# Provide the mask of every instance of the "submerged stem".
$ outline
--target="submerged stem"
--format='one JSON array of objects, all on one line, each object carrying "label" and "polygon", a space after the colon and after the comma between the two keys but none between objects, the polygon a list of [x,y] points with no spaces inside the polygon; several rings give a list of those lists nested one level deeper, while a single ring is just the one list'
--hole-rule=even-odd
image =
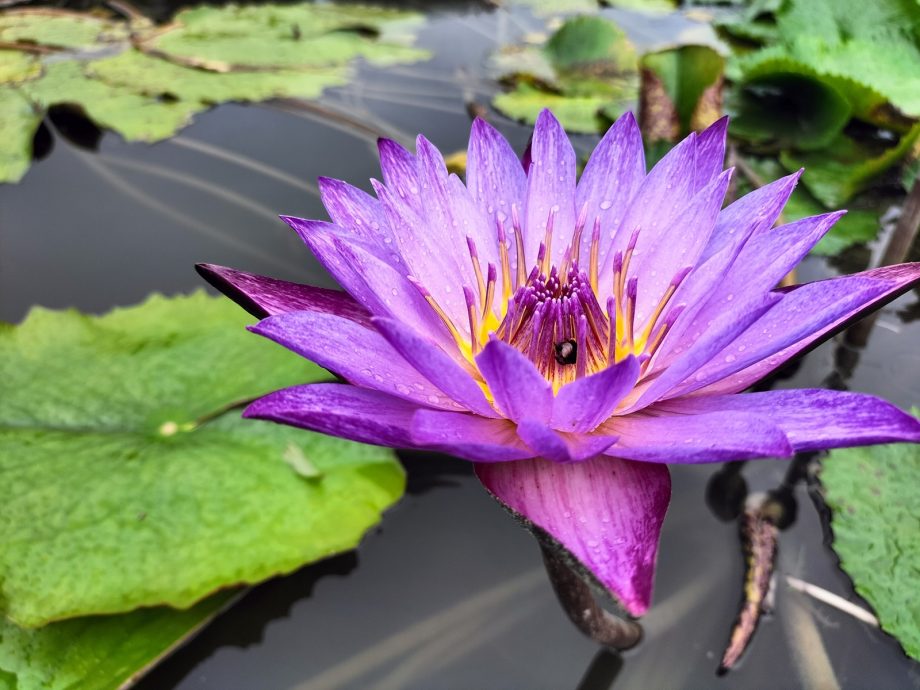
[{"label": "submerged stem", "polygon": [[642,629],[639,623],[621,618],[607,611],[598,605],[587,583],[569,565],[553,546],[541,543],[544,562],[551,583],[559,601],[569,618],[582,633],[599,644],[615,650],[624,650],[635,646],[641,639]]}]

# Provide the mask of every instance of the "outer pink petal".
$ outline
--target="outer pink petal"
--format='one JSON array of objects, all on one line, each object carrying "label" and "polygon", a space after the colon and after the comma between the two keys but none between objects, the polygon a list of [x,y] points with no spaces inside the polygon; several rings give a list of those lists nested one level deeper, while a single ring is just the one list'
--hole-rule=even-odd
[{"label": "outer pink petal", "polygon": [[560,544],[602,585],[621,602],[630,615],[639,616],[645,613],[650,604],[660,531],[670,498],[670,479],[666,467],[611,458],[598,457],[579,463],[560,464],[538,459],[508,463],[480,464],[476,466],[477,475],[490,493],[511,511],[543,531]]}]

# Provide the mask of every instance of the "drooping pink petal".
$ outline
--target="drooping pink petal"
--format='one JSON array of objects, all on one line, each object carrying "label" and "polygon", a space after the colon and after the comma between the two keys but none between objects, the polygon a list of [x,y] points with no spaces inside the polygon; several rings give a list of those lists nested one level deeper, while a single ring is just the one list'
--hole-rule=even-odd
[{"label": "drooping pink petal", "polygon": [[641,133],[632,112],[628,111],[612,125],[593,151],[577,184],[575,208],[576,215],[586,208],[586,231],[581,238],[580,257],[590,256],[591,232],[596,217],[602,230],[598,256],[602,265],[607,259],[612,241],[612,233],[616,231],[624,217],[631,201],[645,176],[646,169]]},{"label": "drooping pink petal", "polygon": [[531,418],[547,423],[552,415],[553,394],[551,385],[540,373],[531,361],[515,348],[497,339],[492,339],[476,357],[476,363],[494,397],[495,403],[506,416],[515,421],[527,418]]},{"label": "drooping pink petal", "polygon": [[509,463],[477,464],[476,472],[486,489],[507,508],[545,532],[563,547],[634,616],[642,616],[650,605],[660,531],[670,498],[670,479],[666,467],[612,458],[597,457],[580,463],[559,464],[540,459]]},{"label": "drooping pink petal", "polygon": [[875,309],[920,282],[920,262],[885,267],[851,275],[801,285],[778,293],[782,298],[778,305],[749,326],[689,379],[669,393],[667,397],[676,397],[702,388],[707,393],[736,392],[742,390],[802,350],[825,339],[867,310]]},{"label": "drooping pink petal", "polygon": [[539,246],[544,240],[548,223],[552,217],[553,226],[551,255],[555,263],[560,263],[565,252],[571,241],[575,225],[576,156],[573,147],[561,125],[549,110],[544,109],[539,115],[535,124],[532,142],[526,201],[523,215],[525,254],[529,267],[536,261]]},{"label": "drooping pink petal", "polygon": [[445,342],[454,342],[442,322],[419,292],[390,262],[380,256],[376,248],[353,238],[336,226],[328,223],[288,217],[282,217],[299,235],[321,263],[345,290],[372,314],[396,318],[414,326]]},{"label": "drooping pink petal", "polygon": [[420,407],[405,400],[377,391],[361,388],[346,384],[316,383],[281,389],[251,403],[243,412],[243,417],[261,419],[302,428],[365,443],[400,448],[414,448],[410,433],[411,420]]},{"label": "drooping pink petal", "polygon": [[260,318],[271,315],[303,310],[337,315],[355,322],[369,325],[370,314],[346,292],[315,287],[276,279],[212,264],[197,264],[196,269],[208,282],[252,314]]},{"label": "drooping pink petal", "polygon": [[781,390],[735,395],[689,396],[659,403],[657,409],[677,414],[696,414],[719,411],[741,412],[765,418],[782,430],[796,451],[810,451],[840,447],[897,442],[920,442],[920,420],[877,397],[859,393],[817,389]]},{"label": "drooping pink petal", "polygon": [[504,419],[489,419],[469,413],[457,413],[420,410],[414,416],[411,428],[411,436],[414,443],[470,460],[482,462],[503,462],[531,458],[536,454],[521,441],[512,422]]},{"label": "drooping pink petal", "polygon": [[593,431],[598,425],[612,415],[618,404],[636,383],[639,373],[639,364],[637,359],[631,355],[618,363],[610,366],[601,372],[576,380],[561,387],[554,400],[551,426],[560,431],[582,433]]},{"label": "drooping pink petal", "polygon": [[653,407],[646,411],[624,416],[613,417],[597,430],[618,436],[617,442],[606,451],[607,455],[648,462],[688,464],[731,461],[732,460],[791,456],[794,452],[792,446],[780,428],[768,418],[743,412],[723,411],[694,414],[670,414]]},{"label": "drooping pink petal", "polygon": [[432,342],[402,323],[392,319],[374,318],[373,324],[395,351],[430,382],[462,406],[485,417],[496,417],[500,416],[492,409],[479,385],[468,370]]},{"label": "drooping pink petal", "polygon": [[517,432],[521,439],[534,451],[534,455],[538,455],[554,462],[564,463],[581,461],[595,456],[607,450],[618,438],[604,434],[584,434],[564,433],[553,430],[544,423],[534,419],[524,419],[517,425]]},{"label": "drooping pink petal", "polygon": [[725,147],[728,122],[729,118],[724,116],[698,134],[696,141],[697,147],[694,186],[696,190],[702,189],[709,184],[723,171],[725,158]]},{"label": "drooping pink petal", "polygon": [[251,331],[268,338],[333,372],[355,385],[376,390],[424,405],[455,411],[463,409],[450,395],[438,389],[411,365],[369,324],[365,325],[331,314],[303,311],[272,316],[250,327]]}]

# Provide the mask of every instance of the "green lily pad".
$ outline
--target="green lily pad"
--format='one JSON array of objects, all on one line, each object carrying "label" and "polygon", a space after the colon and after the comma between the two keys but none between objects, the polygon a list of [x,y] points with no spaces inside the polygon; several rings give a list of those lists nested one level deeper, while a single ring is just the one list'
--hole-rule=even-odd
[{"label": "green lily pad", "polygon": [[17,50],[0,50],[0,85],[7,84],[14,84],[34,78],[41,74],[41,64],[33,55]]},{"label": "green lily pad", "polygon": [[[737,68],[747,79],[756,72],[763,76],[771,63],[784,62],[835,87],[848,99],[857,117],[880,123],[890,118],[885,111],[887,103],[908,117],[920,116],[920,17],[920,3],[899,0],[879,0],[869,3],[858,0],[789,0],[772,9],[776,28],[767,47],[738,57]],[[765,21],[761,13],[758,21]]]},{"label": "green lily pad", "polygon": [[820,476],[824,489],[826,502],[832,511],[833,548],[840,558],[841,566],[853,580],[856,591],[872,605],[884,630],[896,637],[910,656],[920,661],[920,609],[916,599],[917,575],[920,570],[920,509],[916,500],[916,488],[920,483],[920,446],[913,444],[890,445],[834,450],[823,464]]},{"label": "green lily pad", "polygon": [[49,8],[37,8],[35,9],[13,9],[0,14],[0,41],[8,43],[25,43],[72,50],[85,50],[97,48],[100,42],[111,42],[128,39],[129,33],[125,23],[106,20],[93,15]]},{"label": "green lily pad", "polygon": [[[270,5],[201,7],[180,11],[174,19],[174,29],[157,34],[144,45],[171,56],[220,64],[265,68],[297,68],[341,65],[359,56],[380,65],[414,61],[428,57],[428,52],[406,45],[411,39],[405,28],[421,20],[418,15],[377,7],[347,6],[302,3],[294,5]],[[395,23],[400,29],[396,31],[389,23]]]},{"label": "green lily pad", "polygon": [[640,61],[642,72],[642,100],[643,130],[648,138],[675,141],[690,131],[704,128],[716,120],[721,114],[722,88],[724,65],[724,58],[709,46],[688,45],[659,52],[645,54]]},{"label": "green lily pad", "polygon": [[[262,422],[241,419],[235,405],[281,387],[327,377],[321,369],[243,330],[247,319],[232,302],[199,294],[171,299],[155,296],[136,308],[119,309],[101,317],[35,309],[21,326],[0,328],[0,543],[0,610],[20,626],[33,627],[61,619],[166,604],[183,609],[222,587],[258,581],[353,547],[403,491],[405,476],[389,451]],[[290,467],[284,458],[294,444],[322,476],[309,482]]]},{"label": "green lily pad", "polygon": [[837,89],[812,75],[795,71],[795,66],[785,63],[775,65],[775,70],[751,78],[731,92],[730,109],[733,116],[730,125],[732,135],[761,145],[770,145],[780,148],[794,147],[800,150],[820,149],[831,143],[842,131],[852,115],[850,103]]},{"label": "green lily pad", "polygon": [[167,101],[113,86],[88,76],[83,63],[68,61],[48,65],[43,78],[21,85],[21,92],[43,110],[55,105],[66,104],[77,107],[98,125],[118,131],[126,140],[152,142],[167,138],[189,123],[193,114],[205,110],[208,106],[198,101]]},{"label": "green lily pad", "polygon": [[0,131],[4,132],[0,140],[0,180],[17,181],[26,173],[31,162],[33,137],[42,120],[42,114],[15,88],[0,88]]},{"label": "green lily pad", "polygon": [[0,690],[112,690],[132,680],[196,632],[216,615],[233,597],[233,593],[219,593],[186,610],[178,610],[161,607],[145,609],[121,615],[87,617],[54,623],[37,630],[23,629],[0,616]]},{"label": "green lily pad", "polygon": [[[120,93],[133,92],[140,96],[155,99],[158,104],[177,101],[188,104],[201,103],[200,110],[208,105],[229,101],[258,101],[282,97],[317,98],[325,88],[346,84],[349,72],[343,67],[332,67],[315,70],[291,70],[260,72],[235,72],[221,73],[188,68],[135,51],[130,51],[114,57],[90,62],[86,68],[87,74]],[[124,126],[110,126],[121,132]],[[194,112],[195,108],[191,106],[189,112]],[[96,105],[98,101],[89,104]]]},{"label": "green lily pad", "polygon": [[531,47],[504,49],[493,57],[492,65],[501,80],[512,85],[511,91],[496,95],[492,105],[507,116],[533,124],[542,108],[551,108],[562,124],[571,132],[596,132],[603,129],[635,102],[638,92],[637,56],[634,48],[620,28],[606,19],[582,16],[567,20],[541,49]]},{"label": "green lily pad", "polygon": [[806,173],[801,181],[814,196],[828,208],[836,208],[846,203],[852,196],[868,187],[878,176],[892,167],[909,151],[920,136],[920,125],[915,125],[910,132],[901,137],[897,144],[879,151],[877,147],[871,147],[842,134],[823,150],[799,153],[789,151],[781,153],[780,162],[790,171],[805,167]]}]

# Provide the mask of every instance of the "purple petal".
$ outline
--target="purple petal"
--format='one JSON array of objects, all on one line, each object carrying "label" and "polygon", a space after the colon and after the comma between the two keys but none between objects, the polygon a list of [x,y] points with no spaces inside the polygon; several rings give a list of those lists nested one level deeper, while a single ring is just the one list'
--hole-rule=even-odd
[{"label": "purple petal", "polygon": [[518,515],[543,530],[558,542],[635,616],[644,614],[650,604],[660,531],[670,498],[670,479],[666,467],[599,457],[580,463],[558,464],[539,459],[509,463],[476,465],[476,472],[486,489],[501,503]]},{"label": "purple petal", "polygon": [[527,177],[521,164],[507,140],[492,126],[480,118],[476,118],[472,124],[468,150],[466,177],[467,187],[472,197],[494,226],[496,214],[502,214],[506,218],[510,218],[512,205],[516,204],[519,208],[523,208],[527,184]]},{"label": "purple petal", "polygon": [[345,384],[319,383],[291,387],[274,392],[250,404],[243,413],[244,417],[261,419],[289,425],[361,442],[391,447],[414,448],[409,430],[412,418],[419,406],[386,394]]},{"label": "purple petal", "polygon": [[638,379],[639,365],[635,357],[631,356],[596,374],[576,380],[561,387],[555,398],[551,422],[552,427],[561,431],[583,433],[591,431],[613,414],[618,404],[633,387]]},{"label": "purple petal", "polygon": [[398,143],[390,139],[384,138],[378,138],[378,146],[381,168],[385,183],[388,188],[413,207],[416,212],[421,212],[422,206],[417,158]]},{"label": "purple petal", "polygon": [[255,316],[261,318],[270,315],[302,310],[327,314],[334,314],[358,323],[369,324],[370,314],[345,292],[298,284],[211,264],[197,264],[196,269],[208,282]]},{"label": "purple petal", "polygon": [[584,460],[595,456],[607,450],[618,438],[602,434],[575,434],[561,433],[553,430],[540,421],[532,419],[524,419],[518,424],[517,432],[521,439],[538,455],[554,462],[564,463]]},{"label": "purple petal", "polygon": [[367,242],[373,246],[380,246],[392,237],[379,201],[363,191],[345,182],[331,178],[319,177],[318,182],[322,201],[333,223],[343,229],[351,232],[354,236]]},{"label": "purple petal", "polygon": [[539,245],[544,242],[551,212],[554,216],[551,254],[556,264],[560,263],[573,235],[575,223],[576,156],[570,141],[559,122],[549,110],[544,109],[537,118],[533,134],[523,228],[526,259],[529,267],[536,261]]},{"label": "purple petal", "polygon": [[763,186],[737,200],[721,211],[707,246],[699,260],[705,261],[728,246],[733,246],[739,249],[753,235],[759,234],[772,228],[793,191],[801,175],[800,171]]},{"label": "purple petal", "polygon": [[513,347],[499,340],[491,340],[476,357],[476,362],[497,405],[508,418],[516,421],[526,418],[532,418],[547,423],[551,416],[553,401],[553,393],[550,384],[539,372],[531,361]]},{"label": "purple petal", "polygon": [[735,392],[743,389],[807,347],[823,340],[856,317],[890,300],[920,281],[920,263],[890,266],[828,280],[814,282],[778,292],[783,297],[778,305],[754,323],[716,355],[689,380],[674,390],[669,397],[674,397],[703,388],[708,392]]},{"label": "purple petal", "polygon": [[[586,209],[586,231],[583,235],[580,255],[587,258],[590,254],[591,234],[595,218],[599,219],[601,228],[614,230],[619,227],[633,197],[644,179],[646,171],[642,138],[633,114],[627,110],[608,130],[592,153],[577,185],[575,209],[577,214]],[[610,232],[602,233],[599,256],[602,263],[607,256],[611,241]]]},{"label": "purple petal", "polygon": [[665,396],[686,379],[709,363],[720,352],[740,334],[765,313],[769,313],[781,299],[777,294],[751,295],[739,308],[717,314],[711,321],[700,321],[693,326],[691,345],[685,347],[663,371],[645,387],[640,386],[632,393],[636,400],[627,408],[631,412],[651,404]]},{"label": "purple petal", "polygon": [[[648,319],[656,308],[677,275],[683,270],[694,266],[707,243],[719,213],[732,173],[731,169],[721,174],[695,195],[689,206],[681,212],[670,227],[659,237],[648,238],[642,251],[633,257],[631,274],[639,277],[635,317],[636,326],[644,328]],[[643,243],[637,241],[637,253]]]},{"label": "purple petal", "polygon": [[513,423],[504,419],[489,419],[466,413],[455,413],[420,410],[412,420],[411,434],[414,444],[480,462],[501,462],[534,457],[534,452],[524,444],[518,436]]},{"label": "purple petal", "polygon": [[668,463],[705,463],[769,457],[788,457],[794,452],[791,444],[778,426],[758,415],[729,411],[698,414],[669,414],[654,407],[645,412],[612,418],[599,429],[619,437],[618,441],[606,451],[608,455],[642,461]]},{"label": "purple petal", "polygon": [[446,343],[453,343],[452,338],[441,321],[415,286],[378,254],[376,249],[355,239],[345,241],[347,234],[336,226],[327,223],[284,217],[285,221],[296,231],[327,270],[357,301],[373,314],[392,317],[413,325]]},{"label": "purple petal", "polygon": [[920,420],[879,398],[867,394],[816,389],[784,390],[736,395],[696,396],[676,399],[661,403],[655,408],[678,414],[696,414],[719,411],[741,412],[768,419],[783,431],[796,451],[812,451],[831,448],[894,442],[920,442]]},{"label": "purple petal", "polygon": [[691,134],[668,152],[653,168],[643,180],[633,197],[619,227],[615,231],[608,255],[601,258],[600,284],[608,294],[612,275],[613,253],[618,251],[625,252],[634,232],[638,232],[635,254],[639,255],[666,233],[680,214],[690,203],[694,193],[694,185],[696,146],[696,134]]},{"label": "purple petal", "polygon": [[696,172],[694,186],[697,191],[704,188],[723,171],[725,158],[725,147],[728,122],[728,117],[724,116],[700,133],[696,140],[697,151],[696,156]]},{"label": "purple petal", "polygon": [[462,408],[421,375],[373,328],[330,314],[303,311],[272,316],[249,328],[254,332],[270,339],[342,377],[354,385],[373,389],[422,404],[455,411]]},{"label": "purple petal", "polygon": [[469,371],[465,369],[452,357],[446,353],[436,344],[420,335],[412,329],[395,320],[374,318],[373,324],[394,349],[420,373],[434,385],[462,406],[483,416],[490,417],[498,416],[486,399],[482,390]]}]

